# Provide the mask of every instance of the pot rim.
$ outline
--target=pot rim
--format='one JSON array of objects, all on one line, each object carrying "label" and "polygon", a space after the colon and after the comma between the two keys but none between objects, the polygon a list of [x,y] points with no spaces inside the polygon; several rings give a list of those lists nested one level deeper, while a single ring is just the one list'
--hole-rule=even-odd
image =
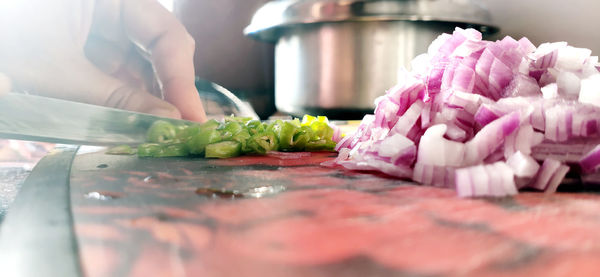
[{"label": "pot rim", "polygon": [[493,34],[499,31],[499,27],[493,26],[490,13],[482,6],[469,0],[278,0],[269,2],[259,8],[252,18],[251,22],[244,30],[245,35],[258,40],[275,43],[279,38],[283,30],[310,24],[344,22],[400,21],[423,22],[435,22],[450,23],[460,27],[474,28],[487,35]]}]

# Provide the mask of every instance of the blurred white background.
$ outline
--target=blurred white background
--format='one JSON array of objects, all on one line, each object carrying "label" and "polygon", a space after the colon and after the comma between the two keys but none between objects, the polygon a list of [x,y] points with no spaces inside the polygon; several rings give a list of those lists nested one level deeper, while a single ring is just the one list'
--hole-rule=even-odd
[{"label": "blurred white background", "polygon": [[570,45],[592,49],[593,55],[600,55],[600,0],[595,0],[475,0],[487,7],[492,14],[494,23],[501,28],[501,36],[509,35],[517,39],[524,36],[528,37],[536,46],[544,42],[567,41]]}]

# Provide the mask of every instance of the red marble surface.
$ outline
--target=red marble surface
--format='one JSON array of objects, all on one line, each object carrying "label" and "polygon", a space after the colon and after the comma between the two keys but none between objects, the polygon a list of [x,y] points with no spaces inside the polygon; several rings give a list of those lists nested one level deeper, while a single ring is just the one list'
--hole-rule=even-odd
[{"label": "red marble surface", "polygon": [[[363,172],[352,172],[318,166],[321,162],[332,159],[332,153],[315,153],[294,159],[285,155],[274,157],[244,157],[222,160],[190,159],[143,159],[92,153],[78,156],[73,164],[71,186],[73,214],[83,269],[87,276],[447,276],[595,276],[600,270],[600,197],[592,193],[573,192],[550,195],[529,192],[502,199],[460,199],[452,190],[429,187]],[[241,194],[257,187],[286,188],[281,192],[256,198]],[[236,190],[240,194],[218,193],[222,188]]]}]

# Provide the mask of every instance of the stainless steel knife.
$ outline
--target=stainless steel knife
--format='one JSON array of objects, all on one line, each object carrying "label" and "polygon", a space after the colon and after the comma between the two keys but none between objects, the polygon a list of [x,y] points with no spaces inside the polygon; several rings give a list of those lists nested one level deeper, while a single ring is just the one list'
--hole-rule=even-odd
[{"label": "stainless steel knife", "polygon": [[16,93],[10,93],[0,97],[0,138],[26,140],[68,144],[97,145],[138,144],[144,142],[146,131],[151,124],[157,120],[165,120],[177,124],[188,124],[193,122],[182,120],[178,120],[111,108],[39,96]]}]

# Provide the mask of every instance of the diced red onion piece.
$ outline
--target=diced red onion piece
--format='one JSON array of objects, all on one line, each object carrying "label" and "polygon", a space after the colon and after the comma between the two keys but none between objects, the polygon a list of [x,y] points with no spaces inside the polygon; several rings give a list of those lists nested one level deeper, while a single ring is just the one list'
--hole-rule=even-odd
[{"label": "diced red onion piece", "polygon": [[456,190],[459,197],[470,197],[474,195],[472,182],[471,177],[468,170],[457,170],[455,176]]},{"label": "diced red onion piece", "polygon": [[598,67],[600,65],[598,56],[592,56],[588,58],[584,64],[580,77],[585,78],[595,74],[599,74]]},{"label": "diced red onion piece", "polygon": [[519,49],[523,55],[525,55],[532,52],[536,50],[536,48],[535,46],[528,38],[524,37],[518,41],[519,45]]},{"label": "diced red onion piece", "polygon": [[518,193],[517,188],[515,182],[514,174],[509,166],[502,162],[498,162],[494,164],[497,170],[496,171],[500,176],[502,178],[502,182],[501,182],[503,186],[505,194],[503,195],[496,195],[499,196],[505,196],[514,195]]},{"label": "diced red onion piece", "polygon": [[489,176],[483,165],[479,165],[468,168],[471,172],[471,176],[473,188],[473,192],[475,196],[483,196],[489,194],[489,179],[493,176]]},{"label": "diced red onion piece", "polygon": [[540,190],[545,190],[548,186],[549,182],[554,174],[561,165],[559,161],[549,158],[544,160],[544,161],[533,181],[530,187]]},{"label": "diced red onion piece", "polygon": [[421,100],[417,100],[412,104],[400,118],[396,121],[395,125],[391,128],[390,134],[400,134],[406,136],[417,122],[420,117],[422,111],[424,106],[424,104]]},{"label": "diced red onion piece", "polygon": [[499,59],[494,59],[490,69],[489,82],[490,86],[489,88],[490,90],[489,97],[495,100],[501,98],[501,93],[504,89],[504,88],[508,86],[511,81],[513,76],[513,72],[511,68],[510,68]]},{"label": "diced red onion piece", "polygon": [[446,104],[452,107],[458,107],[463,108],[467,112],[473,116],[478,110],[481,104],[486,103],[484,104],[489,104],[494,102],[492,100],[481,95],[463,92],[454,90],[450,93],[448,97],[445,101]]},{"label": "diced red onion piece", "polygon": [[569,167],[565,165],[561,165],[555,172],[552,176],[548,183],[545,190],[545,194],[555,193],[557,189],[560,184],[570,169]]},{"label": "diced red onion piece", "polygon": [[[493,164],[479,165],[457,169],[455,172],[455,179],[457,194],[462,197],[481,196],[494,196],[499,197],[516,194],[517,192],[516,186],[514,182],[514,176],[512,170],[504,162],[497,162]],[[497,180],[490,181],[493,177]]]},{"label": "diced red onion piece", "polygon": [[341,128],[333,124],[330,124],[330,125],[334,131],[333,135],[332,136],[332,141],[336,142],[336,143],[340,142],[343,137],[342,138],[343,132],[342,134]]},{"label": "diced red onion piece", "polygon": [[461,91],[470,92],[473,90],[475,83],[475,79],[476,75],[473,69],[461,63],[459,64],[454,73],[451,85],[451,87]]},{"label": "diced red onion piece", "polygon": [[585,61],[589,58],[591,54],[591,50],[590,49],[571,47],[573,46],[565,46],[567,47],[562,47],[558,49],[558,54],[556,62],[556,67],[562,70],[571,71],[577,71],[581,70]]},{"label": "diced red onion piece", "polygon": [[591,173],[595,171],[600,165],[600,144],[594,148],[582,157],[580,161],[579,160],[579,164],[584,173]]},{"label": "diced red onion piece", "polygon": [[424,185],[429,185],[438,187],[453,188],[455,187],[455,168],[453,167],[441,166],[429,165],[417,162],[415,163],[414,168],[412,179]]},{"label": "diced red onion piece", "polygon": [[517,74],[513,79],[510,84],[506,87],[502,95],[504,97],[516,97],[521,96],[525,97],[534,96],[539,96],[542,92],[537,82],[533,77],[527,76],[523,74]]},{"label": "diced red onion piece", "polygon": [[348,149],[354,137],[353,135],[348,135],[344,137],[339,141],[338,141],[335,148],[334,149],[339,152],[342,149]]},{"label": "diced red onion piece", "polygon": [[524,154],[520,151],[517,151],[511,156],[507,159],[506,163],[512,170],[516,177],[521,178],[533,178],[538,171],[540,166],[535,159],[528,155]]},{"label": "diced red onion piece", "polygon": [[544,69],[555,66],[558,56],[558,49],[563,48],[567,46],[567,42],[557,42],[553,43],[543,43],[532,53],[528,56],[534,61],[532,64],[535,68]]},{"label": "diced red onion piece", "polygon": [[362,159],[348,161],[346,160],[336,162],[340,165],[348,169],[353,170],[376,170],[395,177],[402,178],[407,178],[412,177],[412,169],[407,166],[400,166],[391,164],[380,160],[374,159]]},{"label": "diced red onion piece", "polygon": [[579,98],[579,102],[591,104],[596,106],[600,106],[600,74],[597,74],[581,80],[580,87]]},{"label": "diced red onion piece", "polygon": [[546,140],[532,148],[532,152],[531,156],[538,161],[542,161],[548,158],[554,159],[566,163],[579,163],[582,158],[596,146],[600,144],[600,140],[598,138],[594,139],[572,139],[567,143],[560,143]]},{"label": "diced red onion piece", "polygon": [[495,164],[489,165],[483,166],[486,171],[487,175],[491,177],[488,179],[488,183],[489,189],[488,194],[491,196],[499,197],[505,195],[502,175],[498,176],[498,168],[496,168]]},{"label": "diced red onion piece", "polygon": [[483,163],[485,164],[498,162],[499,161],[504,161],[505,159],[504,154],[501,148],[498,148],[497,150],[484,159]]},{"label": "diced red onion piece", "polygon": [[497,119],[503,114],[499,111],[491,107],[491,105],[484,104],[479,107],[479,108],[475,115],[474,114],[474,119],[480,126],[484,126]]},{"label": "diced red onion piece", "polygon": [[455,167],[463,165],[462,164],[465,151],[465,147],[463,143],[448,140],[443,137],[447,130],[447,126],[443,124],[435,125],[427,129],[421,138],[418,149],[417,162],[423,164],[439,166],[451,166]]},{"label": "diced red onion piece", "polygon": [[558,87],[556,83],[551,83],[541,88],[541,90],[542,94],[545,99],[550,99],[557,98],[558,96]]},{"label": "diced red onion piece", "polygon": [[558,125],[559,117],[557,113],[562,109],[558,106],[556,106],[549,109],[545,110],[544,114],[545,122],[545,126],[544,130],[545,138],[554,141],[559,141],[559,127]]},{"label": "diced red onion piece", "polygon": [[392,163],[396,163],[398,159],[402,158],[403,160],[402,164],[408,165],[412,165],[416,156],[416,148],[414,142],[402,135],[398,134],[394,134],[383,139],[376,148],[377,154],[382,157],[389,157]]},{"label": "diced red onion piece", "polygon": [[571,72],[565,71],[561,71],[558,76],[556,83],[557,84],[558,94],[564,99],[574,100],[578,99],[581,86],[581,81],[579,77],[575,74]]},{"label": "diced red onion piece", "polygon": [[518,128],[520,123],[520,112],[514,112],[504,116],[490,123],[484,127],[476,134],[472,140],[468,141],[465,145],[465,164],[471,165],[476,164],[484,160],[489,155],[495,151],[504,141],[507,136],[508,136]]},{"label": "diced red onion piece", "polygon": [[512,155],[514,152],[519,151],[526,155],[531,155],[531,148],[541,143],[544,139],[544,135],[540,133],[534,131],[533,127],[529,124],[521,125],[518,130],[506,138],[504,146],[504,154],[506,158]]}]

